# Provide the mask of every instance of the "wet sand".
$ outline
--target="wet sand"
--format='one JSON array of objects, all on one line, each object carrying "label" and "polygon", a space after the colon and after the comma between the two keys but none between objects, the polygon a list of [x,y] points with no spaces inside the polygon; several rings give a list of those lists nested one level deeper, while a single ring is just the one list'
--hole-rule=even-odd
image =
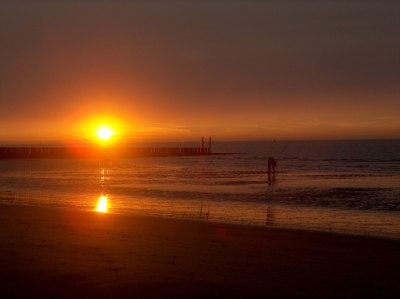
[{"label": "wet sand", "polygon": [[0,204],[0,298],[7,298],[236,298],[400,298],[400,241],[274,228],[223,224],[209,221],[196,221],[139,216],[110,214],[44,207]]}]

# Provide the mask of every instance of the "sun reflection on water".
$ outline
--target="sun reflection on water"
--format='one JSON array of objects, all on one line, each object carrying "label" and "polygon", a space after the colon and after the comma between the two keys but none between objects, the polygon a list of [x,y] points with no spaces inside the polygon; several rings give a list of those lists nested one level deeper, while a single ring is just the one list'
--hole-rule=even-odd
[{"label": "sun reflection on water", "polygon": [[101,195],[97,203],[96,211],[98,212],[107,213],[109,208],[108,205],[108,197],[103,195]]}]

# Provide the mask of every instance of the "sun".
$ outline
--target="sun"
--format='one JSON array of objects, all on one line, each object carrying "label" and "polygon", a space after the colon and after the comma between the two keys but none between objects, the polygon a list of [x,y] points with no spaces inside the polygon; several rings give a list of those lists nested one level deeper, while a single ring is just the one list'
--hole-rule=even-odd
[{"label": "sun", "polygon": [[104,126],[99,128],[96,134],[100,139],[105,140],[109,140],[115,133],[111,128]]}]

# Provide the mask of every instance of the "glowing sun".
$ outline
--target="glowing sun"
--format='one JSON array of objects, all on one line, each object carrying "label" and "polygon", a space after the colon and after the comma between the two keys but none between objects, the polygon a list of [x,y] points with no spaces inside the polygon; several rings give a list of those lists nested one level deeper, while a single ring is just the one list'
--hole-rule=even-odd
[{"label": "glowing sun", "polygon": [[103,127],[99,128],[96,134],[99,138],[103,140],[107,140],[111,138],[115,133],[114,131],[107,127]]}]

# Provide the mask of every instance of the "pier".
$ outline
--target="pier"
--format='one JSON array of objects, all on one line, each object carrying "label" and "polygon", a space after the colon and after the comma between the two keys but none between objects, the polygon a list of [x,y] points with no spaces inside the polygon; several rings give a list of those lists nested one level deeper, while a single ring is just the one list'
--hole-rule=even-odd
[{"label": "pier", "polygon": [[163,147],[145,147],[141,148],[129,147],[106,148],[98,147],[0,147],[0,159],[54,159],[73,158],[77,159],[118,158],[154,157],[185,156],[214,155],[208,148],[197,148],[177,147],[173,148]]},{"label": "pier", "polygon": [[233,153],[212,153],[211,150],[211,139],[208,147],[204,147],[204,138],[202,141],[202,147],[96,147],[92,146],[78,147],[0,147],[0,159],[83,159],[102,159],[125,158],[152,157],[188,156],[222,155],[227,155]]}]

